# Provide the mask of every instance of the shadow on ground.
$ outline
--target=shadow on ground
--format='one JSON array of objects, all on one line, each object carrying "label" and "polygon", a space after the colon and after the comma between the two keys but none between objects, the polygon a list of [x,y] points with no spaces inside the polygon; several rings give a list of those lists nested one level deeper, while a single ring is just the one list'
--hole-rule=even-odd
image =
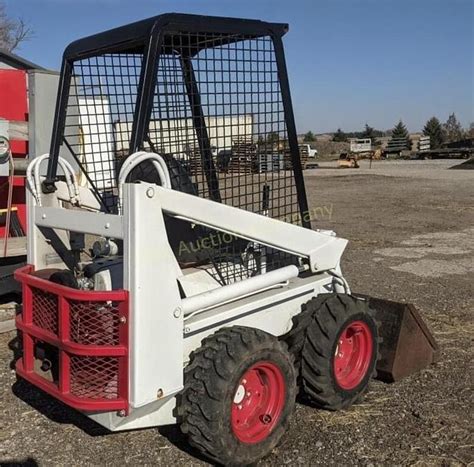
[{"label": "shadow on ground", "polygon": [[31,407],[39,412],[53,422],[63,424],[72,424],[85,432],[90,436],[104,436],[112,433],[80,413],[72,409],[46,394],[19,377],[12,387],[13,394]]},{"label": "shadow on ground", "polygon": [[178,424],[173,425],[166,425],[158,428],[159,433],[166,438],[169,442],[182,451],[186,453],[195,458],[207,463],[209,463],[209,459],[208,459],[199,451],[191,446],[188,441],[185,435],[182,433]]}]

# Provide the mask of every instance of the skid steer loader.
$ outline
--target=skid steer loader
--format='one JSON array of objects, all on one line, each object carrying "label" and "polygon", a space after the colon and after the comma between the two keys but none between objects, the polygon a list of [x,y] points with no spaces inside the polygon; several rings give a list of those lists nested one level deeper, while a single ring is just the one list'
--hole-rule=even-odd
[{"label": "skid steer loader", "polygon": [[[193,445],[218,463],[240,465],[255,462],[275,447],[285,430],[299,391],[318,406],[332,410],[346,408],[362,395],[378,366],[387,379],[395,379],[431,363],[434,343],[415,312],[395,303],[389,308],[386,301],[352,295],[339,264],[347,242],[331,231],[311,229],[282,42],[288,25],[256,21],[168,13],[70,43],[64,53],[50,153],[32,160],[28,168],[28,265],[15,273],[23,288],[23,311],[16,321],[22,340],[22,357],[16,362],[17,375],[112,431],[179,423]],[[216,163],[220,152],[226,155],[225,168]]]}]

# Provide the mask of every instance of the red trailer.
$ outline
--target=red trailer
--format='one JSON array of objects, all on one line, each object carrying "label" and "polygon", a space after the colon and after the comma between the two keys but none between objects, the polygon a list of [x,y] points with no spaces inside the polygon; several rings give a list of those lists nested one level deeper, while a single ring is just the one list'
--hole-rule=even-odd
[{"label": "red trailer", "polygon": [[[57,73],[49,71],[9,52],[0,49],[0,137],[4,143],[4,154],[0,156],[0,295],[18,290],[18,286],[13,277],[13,271],[25,261],[27,221],[25,194],[25,169],[29,158],[34,152],[34,144],[35,135],[46,141],[50,134],[41,135],[43,125],[38,125],[41,118],[35,119],[33,113],[42,113],[38,117],[49,119],[48,106],[52,116],[55,94],[58,78]],[[40,105],[36,105],[36,100],[43,101]],[[49,101],[45,113],[44,104]],[[7,145],[10,150],[6,150]]]}]

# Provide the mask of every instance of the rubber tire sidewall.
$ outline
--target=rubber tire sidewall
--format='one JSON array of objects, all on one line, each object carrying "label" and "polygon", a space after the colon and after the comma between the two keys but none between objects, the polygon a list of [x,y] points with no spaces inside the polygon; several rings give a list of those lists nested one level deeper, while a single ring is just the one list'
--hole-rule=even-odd
[{"label": "rubber tire sidewall", "polygon": [[[295,375],[292,362],[290,358],[284,358],[284,354],[265,349],[261,349],[254,353],[250,358],[243,361],[238,365],[227,386],[227,390],[223,396],[220,410],[222,414],[221,419],[222,446],[232,453],[232,457],[235,458],[235,465],[244,465],[255,462],[274,448],[286,430],[291,415],[294,409],[296,394]],[[255,444],[244,443],[239,440],[233,432],[231,422],[231,410],[236,390],[245,372],[258,362],[270,362],[276,365],[282,373],[285,383],[285,402],[277,424],[267,438],[260,442]],[[225,465],[232,465],[231,462]],[[289,379],[292,378],[293,382]]]}]

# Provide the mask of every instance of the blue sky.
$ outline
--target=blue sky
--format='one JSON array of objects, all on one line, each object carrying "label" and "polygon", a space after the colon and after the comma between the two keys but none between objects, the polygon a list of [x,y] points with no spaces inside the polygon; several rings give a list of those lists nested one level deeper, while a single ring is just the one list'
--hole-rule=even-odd
[{"label": "blue sky", "polygon": [[420,130],[428,118],[435,115],[443,121],[454,111],[465,127],[474,120],[474,40],[473,36],[474,0],[209,0],[5,0],[9,15],[26,19],[35,31],[34,38],[21,46],[17,53],[32,61],[49,68],[59,69],[62,51],[68,43],[78,38],[143,18],[166,12],[178,12],[252,18],[289,23],[291,29],[284,39],[297,126],[299,132],[310,130],[317,132],[333,131],[339,127],[347,131],[362,129],[366,122],[380,129],[390,129],[401,117],[411,132]]}]

